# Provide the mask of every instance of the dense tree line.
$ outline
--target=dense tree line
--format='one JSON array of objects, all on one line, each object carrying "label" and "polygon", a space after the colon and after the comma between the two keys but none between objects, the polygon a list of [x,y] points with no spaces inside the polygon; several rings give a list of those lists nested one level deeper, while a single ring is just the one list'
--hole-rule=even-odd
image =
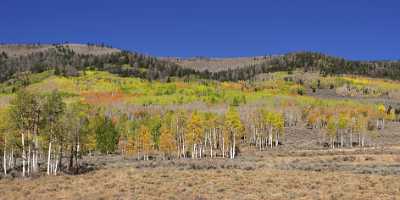
[{"label": "dense tree line", "polygon": [[161,61],[156,58],[133,52],[124,51],[101,55],[79,54],[76,53],[71,49],[64,45],[54,45],[56,48],[51,48],[46,51],[33,53],[25,56],[13,57],[8,56],[4,51],[0,53],[0,80],[2,82],[10,79],[16,76],[17,74],[28,71],[35,73],[42,72],[48,70],[55,70],[56,75],[73,76],[78,75],[78,71],[83,71],[87,69],[92,69],[108,71],[123,76],[133,76],[151,80],[158,79],[166,79],[171,76],[182,76],[196,73],[192,70],[188,69],[184,69],[176,64],[166,61]]},{"label": "dense tree line", "polygon": [[296,69],[302,69],[305,71],[314,71],[319,72],[324,75],[351,74],[395,79],[400,80],[400,62],[396,61],[352,61],[341,58],[329,56],[321,53],[307,52],[299,52],[297,53],[291,53],[281,56],[273,57],[259,64],[249,65],[249,66],[212,73],[206,71],[202,73],[202,77],[225,81],[250,80],[258,74],[281,71],[292,71]]},{"label": "dense tree line", "polygon": [[17,57],[10,57],[4,52],[0,52],[0,82],[8,80],[23,72],[29,71],[33,73],[54,69],[57,75],[72,76],[78,75],[78,71],[82,71],[89,69],[103,70],[123,76],[131,76],[149,79],[149,80],[162,79],[166,80],[172,76],[182,77],[192,75],[207,79],[226,81],[252,80],[257,74],[280,71],[292,71],[296,69],[302,69],[305,71],[319,71],[322,75],[347,74],[363,75],[373,77],[382,77],[394,79],[400,79],[400,62],[396,61],[351,61],[336,57],[328,56],[320,53],[306,52],[291,53],[281,56],[272,57],[262,62],[243,67],[214,72],[206,71],[197,71],[194,69],[185,68],[171,61],[162,60],[134,52],[124,51],[101,55],[77,54],[71,49],[64,45],[54,45],[55,47],[43,52],[33,53],[29,55]]}]

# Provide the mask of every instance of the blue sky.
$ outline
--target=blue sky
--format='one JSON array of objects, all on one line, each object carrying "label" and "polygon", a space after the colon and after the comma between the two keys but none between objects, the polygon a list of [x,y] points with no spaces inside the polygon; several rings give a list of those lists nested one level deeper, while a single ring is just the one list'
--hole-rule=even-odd
[{"label": "blue sky", "polygon": [[400,0],[281,0],[277,1],[261,0],[151,0],[68,0],[63,1],[53,0],[1,0],[0,9],[0,43],[30,43],[34,42],[49,43],[67,41],[76,43],[101,42],[120,48],[137,51],[156,56],[179,56],[183,57],[200,56],[211,56],[222,57],[278,54],[305,50],[321,52],[352,59],[374,60],[379,59],[400,59]]}]

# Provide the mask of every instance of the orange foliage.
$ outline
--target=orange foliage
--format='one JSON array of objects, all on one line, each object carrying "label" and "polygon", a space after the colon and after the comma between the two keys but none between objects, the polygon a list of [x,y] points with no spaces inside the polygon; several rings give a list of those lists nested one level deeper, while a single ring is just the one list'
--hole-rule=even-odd
[{"label": "orange foliage", "polygon": [[223,82],[221,85],[223,89],[230,89],[241,90],[242,88],[242,84],[238,83],[230,82]]},{"label": "orange foliage", "polygon": [[93,105],[106,105],[123,102],[127,95],[126,95],[121,92],[117,91],[118,92],[87,92],[81,93],[81,96],[84,97],[84,102]]}]

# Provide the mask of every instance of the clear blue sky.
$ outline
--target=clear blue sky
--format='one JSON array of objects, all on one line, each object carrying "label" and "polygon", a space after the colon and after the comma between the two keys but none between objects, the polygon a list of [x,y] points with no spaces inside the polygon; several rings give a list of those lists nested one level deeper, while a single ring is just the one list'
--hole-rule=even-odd
[{"label": "clear blue sky", "polygon": [[158,56],[215,56],[219,57],[276,54],[304,50],[317,51],[353,59],[400,59],[400,0],[394,0],[247,0],[156,0],[51,0],[0,0],[0,43],[16,43],[35,42],[48,43],[66,41],[78,43],[95,42],[102,42],[121,48]]}]

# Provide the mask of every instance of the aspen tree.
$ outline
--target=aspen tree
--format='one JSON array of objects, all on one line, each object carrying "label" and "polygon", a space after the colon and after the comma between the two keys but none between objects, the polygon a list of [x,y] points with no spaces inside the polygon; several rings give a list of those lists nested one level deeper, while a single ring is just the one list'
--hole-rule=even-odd
[{"label": "aspen tree", "polygon": [[128,115],[126,114],[122,114],[119,118],[116,124],[116,128],[118,131],[120,135],[118,143],[118,147],[121,154],[123,155],[127,155],[128,138],[132,129],[131,124],[128,118]]},{"label": "aspen tree", "polygon": [[240,119],[239,113],[235,107],[230,107],[225,115],[225,132],[228,134],[230,147],[229,145],[230,158],[233,159],[235,158],[236,150],[236,142],[238,138],[241,138],[244,131],[244,127]]},{"label": "aspen tree", "polygon": [[88,109],[87,105],[79,103],[70,104],[67,108],[62,120],[64,125],[60,127],[67,129],[58,131],[65,134],[65,140],[69,147],[70,151],[68,167],[68,170],[77,174],[80,172],[80,162],[79,160],[81,156],[83,147],[87,147],[89,140],[88,133],[89,133],[88,129],[89,121],[87,113],[87,109]]},{"label": "aspen tree", "polygon": [[[3,139],[3,167],[3,171],[4,175],[7,175],[7,168],[9,168],[10,164],[9,162],[7,165],[8,157],[8,150],[9,142],[10,128],[10,124],[8,114],[9,114],[7,109],[0,109],[0,122],[1,120],[0,127],[0,140]],[[13,161],[8,161],[11,162]]]},{"label": "aspen tree", "polygon": [[173,123],[172,125],[173,120],[172,117],[172,113],[168,113],[163,117],[164,119],[161,125],[160,132],[160,150],[164,155],[163,154],[164,160],[167,154],[167,156],[171,156],[174,154],[176,145],[176,141],[175,138],[176,138],[172,131],[174,128]]},{"label": "aspen tree", "polygon": [[337,120],[335,116],[329,116],[327,119],[327,132],[329,137],[331,141],[331,148],[334,149],[335,147],[335,139],[337,135]]},{"label": "aspen tree", "polygon": [[[33,123],[35,116],[35,112],[34,114],[35,109],[33,109],[35,103],[36,104],[34,95],[31,94],[23,90],[17,93],[15,98],[11,101],[10,110],[10,116],[16,128],[19,132],[21,138],[22,156],[22,176],[24,177],[29,174],[30,170],[30,150],[31,144],[29,140],[30,138],[30,132],[34,126]],[[29,150],[27,153],[27,145]]]},{"label": "aspen tree", "polygon": [[388,117],[387,116],[388,120],[393,121],[397,120],[396,119],[396,116],[395,109],[392,108],[389,112]]},{"label": "aspen tree", "polygon": [[149,160],[149,156],[151,149],[151,135],[150,131],[147,126],[141,125],[138,131],[139,133],[139,148],[140,148],[139,152],[142,152],[143,156],[143,160]]},{"label": "aspen tree", "polygon": [[173,116],[172,126],[174,126],[173,130],[174,130],[176,136],[177,144],[177,149],[179,159],[181,157],[187,158],[186,157],[186,145],[187,139],[186,128],[187,120],[186,113],[182,111],[177,111]]},{"label": "aspen tree", "polygon": [[[47,175],[50,175],[50,168],[52,155],[50,154],[53,152],[54,142],[58,142],[60,147],[63,145],[60,138],[63,137],[61,132],[64,129],[60,128],[61,124],[61,118],[64,113],[66,107],[62,99],[61,95],[57,92],[53,91],[50,95],[46,97],[46,100],[43,106],[43,109],[46,122],[44,128],[47,133],[48,143],[47,168]],[[60,157],[63,155],[59,155]],[[61,152],[58,153],[61,154]],[[57,160],[54,161],[57,162]]]},{"label": "aspen tree", "polygon": [[379,104],[381,105],[378,105],[377,110],[378,110],[377,117],[377,129],[384,129],[385,125],[386,109],[384,105],[383,104]]},{"label": "aspen tree", "polygon": [[338,125],[339,134],[340,138],[340,145],[343,149],[344,145],[344,134],[345,134],[349,124],[349,120],[347,114],[348,113],[343,112],[339,114]]},{"label": "aspen tree", "polygon": [[189,144],[192,145],[192,151],[191,149],[192,155],[192,159],[197,158],[198,158],[198,150],[199,144],[201,141],[202,127],[202,123],[201,118],[198,112],[193,112],[190,117],[187,124],[188,140]]},{"label": "aspen tree", "polygon": [[176,145],[174,136],[173,135],[170,129],[166,127],[162,127],[161,129],[160,144],[160,152],[161,150],[164,154],[164,159],[166,156],[172,156],[175,150]]},{"label": "aspen tree", "polygon": [[367,113],[360,113],[362,114],[358,115],[355,126],[355,131],[359,132],[358,133],[358,144],[360,147],[364,147],[365,143],[365,135],[367,131],[368,127],[368,122]]},{"label": "aspen tree", "polygon": [[275,130],[275,146],[278,146],[279,144],[279,139],[281,134],[283,134],[284,128],[284,118],[282,114],[280,113],[275,113],[272,122],[272,124]]}]

